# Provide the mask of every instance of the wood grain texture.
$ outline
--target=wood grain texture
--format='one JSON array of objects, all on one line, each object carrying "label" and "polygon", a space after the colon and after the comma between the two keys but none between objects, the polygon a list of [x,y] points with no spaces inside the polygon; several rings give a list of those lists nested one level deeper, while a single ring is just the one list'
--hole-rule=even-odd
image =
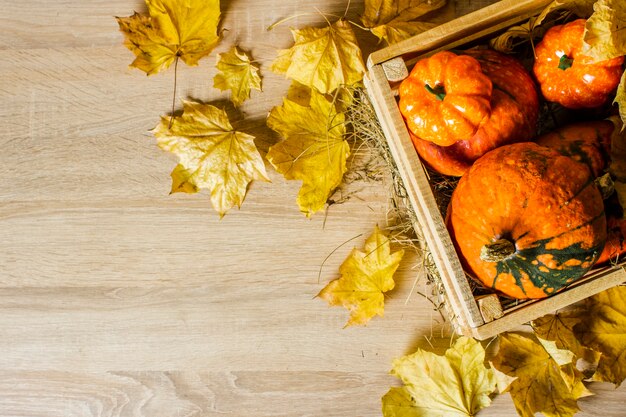
[{"label": "wood grain texture", "polygon": [[[145,9],[140,0],[77,0],[0,2],[0,116],[3,126],[0,135],[0,417],[336,416],[380,416],[380,397],[397,381],[388,374],[392,359],[429,345],[425,337],[440,334],[441,318],[429,302],[415,293],[431,291],[417,265],[417,255],[409,254],[399,270],[397,287],[387,298],[385,318],[375,318],[367,328],[342,329],[348,315],[343,309],[329,308],[314,296],[330,280],[352,247],[361,245],[376,223],[384,226],[389,211],[387,183],[357,180],[344,191],[345,202],[309,219],[302,217],[294,201],[300,184],[285,181],[268,166],[272,183],[253,183],[242,209],[229,212],[222,220],[212,211],[207,194],[168,196],[175,158],[158,149],[149,131],[170,108],[173,79],[172,70],[150,77],[128,67],[133,55],[124,47],[113,16],[125,16]],[[291,45],[289,27],[324,23],[316,8],[330,15],[343,15],[347,2],[336,0],[308,1],[233,0],[222,2],[224,38],[218,49],[194,68],[179,66],[177,99],[190,97],[225,106],[237,128],[255,135],[262,153],[280,138],[264,125],[267,112],[281,101],[289,82],[268,69],[277,49]],[[227,95],[211,87],[216,54],[236,43],[250,52],[260,65],[265,88],[237,111],[226,103]],[[594,384],[595,397],[582,400],[583,416],[622,416],[626,390]],[[516,416],[509,399],[503,396],[480,416]],[[371,35],[358,31],[365,53],[379,47]],[[357,21],[363,1],[351,1],[347,17]],[[292,15],[301,15],[268,32],[267,25]],[[449,342],[444,338],[435,342],[440,349]]]}]

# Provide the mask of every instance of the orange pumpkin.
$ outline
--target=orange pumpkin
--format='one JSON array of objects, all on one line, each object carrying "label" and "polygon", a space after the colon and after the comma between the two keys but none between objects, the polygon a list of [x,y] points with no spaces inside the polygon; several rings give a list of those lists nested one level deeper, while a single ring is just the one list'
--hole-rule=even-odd
[{"label": "orange pumpkin", "polygon": [[421,138],[442,146],[450,145],[459,140],[472,136],[478,129],[483,120],[489,116],[492,84],[488,77],[484,75],[478,62],[470,56],[460,56],[448,51],[443,51],[417,62],[408,77],[399,86],[399,108],[405,119],[409,130]]},{"label": "orange pumpkin", "polygon": [[530,140],[535,134],[539,110],[538,96],[533,82],[529,74],[517,60],[492,50],[471,50],[463,52],[475,58],[480,62],[482,70],[492,81],[491,112],[489,116],[480,126],[476,133],[448,146],[439,146],[422,138],[410,131],[410,135],[416,150],[422,160],[434,170],[445,175],[460,176],[466,172],[475,160],[496,147],[517,142]]},{"label": "orange pumpkin", "polygon": [[574,109],[598,107],[606,102],[619,83],[622,72],[623,57],[619,57],[597,63],[583,53],[583,37],[586,19],[579,19],[563,25],[554,26],[547,31],[543,39],[537,45],[535,49],[536,58],[533,70],[540,85],[542,93],[547,100],[559,103],[565,107]]},{"label": "orange pumpkin", "polygon": [[543,298],[555,293],[581,277],[591,268],[603,249],[606,238],[606,222],[603,201],[587,166],[548,148],[527,142],[499,147],[480,158],[460,180],[452,196],[447,215],[447,225],[460,258],[467,272],[488,287],[514,298]]},{"label": "orange pumpkin", "polygon": [[604,120],[602,121],[594,121],[570,124],[543,135],[536,139],[536,143],[556,150],[560,153],[570,157],[579,162],[585,163],[590,169],[595,177],[599,177],[608,166],[610,156],[611,136],[615,127],[613,123],[609,121]]}]

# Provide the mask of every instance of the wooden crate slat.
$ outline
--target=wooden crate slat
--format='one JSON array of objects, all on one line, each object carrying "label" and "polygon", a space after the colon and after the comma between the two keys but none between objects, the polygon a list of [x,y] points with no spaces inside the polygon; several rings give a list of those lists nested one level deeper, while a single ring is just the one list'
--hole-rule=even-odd
[{"label": "wooden crate slat", "polygon": [[368,68],[399,56],[408,54],[413,55],[432,51],[446,44],[449,49],[498,31],[535,15],[551,2],[551,0],[504,0],[448,22],[415,36],[374,52],[368,58]]},{"label": "wooden crate slat", "polygon": [[460,325],[474,327],[483,324],[482,316],[475,301],[455,250],[440,213],[429,183],[409,137],[388,82],[381,66],[374,66],[367,78],[367,88],[369,93],[373,95],[372,102],[380,120],[392,154],[408,193],[409,199],[420,224],[416,225],[424,234],[425,239],[440,274],[445,275],[442,279],[450,300],[453,312],[461,320]]}]

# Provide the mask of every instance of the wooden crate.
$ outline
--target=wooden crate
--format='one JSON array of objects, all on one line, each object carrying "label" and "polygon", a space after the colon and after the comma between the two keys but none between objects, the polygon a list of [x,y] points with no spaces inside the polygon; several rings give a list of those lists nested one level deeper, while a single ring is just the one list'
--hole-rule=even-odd
[{"label": "wooden crate", "polygon": [[446,305],[455,318],[455,328],[460,333],[480,339],[486,339],[569,305],[626,281],[626,273],[622,266],[611,266],[590,271],[587,275],[564,290],[546,299],[525,301],[514,307],[503,308],[497,296],[475,297],[463,269],[439,210],[425,170],[412,144],[405,124],[398,108],[395,93],[398,83],[408,75],[408,70],[419,58],[441,50],[461,47],[466,44],[488,38],[510,26],[521,23],[543,10],[552,0],[503,0],[494,4],[444,24],[414,37],[371,54],[368,60],[368,72],[365,78],[365,85],[408,193],[408,199],[416,215],[417,221],[416,228],[422,232],[440,276],[446,293]]}]

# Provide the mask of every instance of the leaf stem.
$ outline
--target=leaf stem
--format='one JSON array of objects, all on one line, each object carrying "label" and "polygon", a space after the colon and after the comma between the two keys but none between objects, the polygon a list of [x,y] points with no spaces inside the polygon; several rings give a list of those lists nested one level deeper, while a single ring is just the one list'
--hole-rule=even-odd
[{"label": "leaf stem", "polygon": [[178,65],[179,57],[177,54],[175,58],[174,73],[174,87],[173,92],[172,107],[170,119],[168,127],[168,131],[172,127],[175,109],[176,98],[177,82],[177,69]]},{"label": "leaf stem", "polygon": [[343,246],[352,241],[362,236],[363,234],[361,233],[349,239],[338,246],[331,251],[325,258],[320,266],[318,274],[318,283],[320,282],[322,271],[322,269],[327,260],[339,249]]}]

